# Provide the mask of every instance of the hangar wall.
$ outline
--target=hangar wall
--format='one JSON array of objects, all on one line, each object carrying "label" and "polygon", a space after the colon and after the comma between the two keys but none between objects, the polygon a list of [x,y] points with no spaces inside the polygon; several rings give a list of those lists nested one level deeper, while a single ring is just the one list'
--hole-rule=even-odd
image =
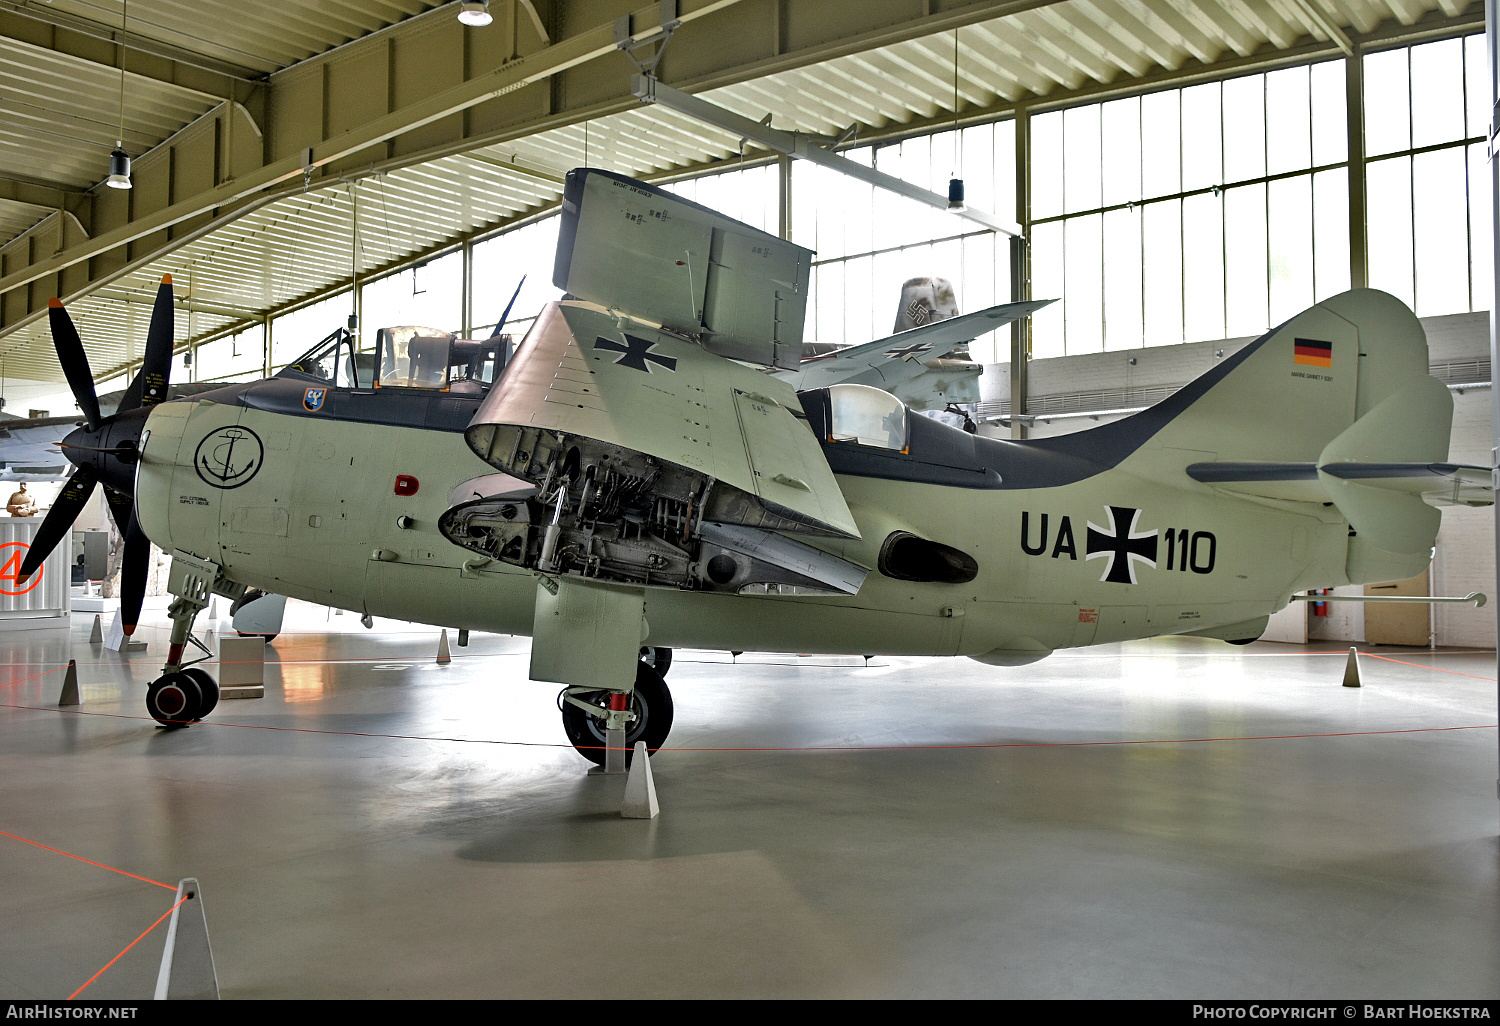
[{"label": "hangar wall", "polygon": [[[1029,433],[1032,438],[1062,434],[1122,419],[1132,410],[1156,403],[1254,339],[1247,337],[1161,347],[1036,360],[1030,363]],[[1428,336],[1431,373],[1453,386],[1482,381],[1481,387],[1452,389],[1454,411],[1449,460],[1486,467],[1492,440],[1488,313],[1478,312],[1419,318]],[[1495,601],[1495,544],[1491,509],[1445,508],[1432,568],[1431,593],[1456,596],[1481,591]],[[1494,609],[1448,604],[1433,607],[1433,645],[1495,648],[1496,632]],[[1329,616],[1314,619],[1309,632],[1310,639],[1364,643],[1363,607],[1357,603],[1330,603]],[[1009,364],[987,365],[981,378],[982,410],[1009,413]],[[1009,427],[998,424],[982,428],[983,433],[1009,438]],[[1362,594],[1362,587],[1350,587],[1336,593]]]}]

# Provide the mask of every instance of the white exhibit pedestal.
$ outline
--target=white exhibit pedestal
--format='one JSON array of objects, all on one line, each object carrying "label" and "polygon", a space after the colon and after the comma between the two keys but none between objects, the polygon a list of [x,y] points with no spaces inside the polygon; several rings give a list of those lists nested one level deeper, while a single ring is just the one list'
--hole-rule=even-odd
[{"label": "white exhibit pedestal", "polygon": [[96,586],[92,582],[82,585],[74,585],[70,592],[71,609],[75,612],[84,612],[101,614],[117,610],[119,606],[119,598],[103,598]]},{"label": "white exhibit pedestal", "polygon": [[0,631],[56,628],[69,626],[70,608],[70,545],[59,544],[24,587],[16,587],[19,569],[42,522],[41,517],[23,518],[0,517]]}]

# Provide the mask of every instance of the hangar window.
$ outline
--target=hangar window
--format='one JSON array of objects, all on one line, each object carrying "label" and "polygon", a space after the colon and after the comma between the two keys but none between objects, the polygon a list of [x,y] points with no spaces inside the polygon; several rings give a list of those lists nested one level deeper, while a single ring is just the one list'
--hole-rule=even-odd
[{"label": "hangar window", "polygon": [[1489,308],[1493,288],[1489,232],[1490,171],[1487,158],[1488,82],[1483,35],[1472,35],[1364,55],[1369,284],[1399,297],[1421,317]]},{"label": "hangar window", "polygon": [[[475,243],[471,251],[471,314],[469,322],[474,335],[488,335],[510,306],[504,331],[517,339],[522,338],[544,304],[561,299],[563,292],[552,285],[550,268],[557,241],[559,218],[554,215]],[[546,268],[538,266],[538,257],[545,258]]]},{"label": "hangar window", "polygon": [[907,435],[907,409],[901,401],[891,394],[869,386],[854,384],[837,384],[828,389],[831,409],[829,435],[829,442],[850,442],[861,445],[906,452],[908,448]]},{"label": "hangar window", "polygon": [[1350,287],[1347,101],[1345,64],[1339,59],[1037,114],[1031,120],[1032,295],[1063,298],[1032,317],[1032,355],[1043,358],[1258,334],[1310,305]]}]

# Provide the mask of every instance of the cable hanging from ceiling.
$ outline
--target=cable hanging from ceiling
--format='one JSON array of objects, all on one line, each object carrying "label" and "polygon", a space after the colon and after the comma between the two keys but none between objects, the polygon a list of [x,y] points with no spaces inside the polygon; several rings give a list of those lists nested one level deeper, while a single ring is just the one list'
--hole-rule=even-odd
[{"label": "cable hanging from ceiling", "polygon": [[109,173],[105,183],[110,188],[128,190],[132,188],[131,176],[131,159],[123,148],[123,134],[126,78],[124,41],[128,16],[128,0],[124,0],[122,7],[122,15],[120,36],[117,42],[117,59],[120,67],[119,116],[116,145],[109,157]]},{"label": "cable hanging from ceiling", "polygon": [[953,111],[954,122],[953,137],[953,168],[948,186],[948,197],[947,210],[952,211],[961,211],[965,209],[965,193],[962,175],[962,135],[959,125],[959,92],[960,88],[959,75],[959,29],[954,29],[954,86]]}]

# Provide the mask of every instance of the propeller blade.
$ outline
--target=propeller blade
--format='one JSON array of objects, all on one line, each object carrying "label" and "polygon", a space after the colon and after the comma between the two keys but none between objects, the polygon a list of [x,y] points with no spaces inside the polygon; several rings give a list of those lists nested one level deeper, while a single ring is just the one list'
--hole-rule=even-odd
[{"label": "propeller blade", "polygon": [[124,412],[143,406],[151,406],[166,400],[175,330],[175,318],[171,275],[164,275],[155,299],[141,368],[130,384],[118,407],[118,412]]},{"label": "propeller blade", "polygon": [[57,497],[39,528],[21,565],[16,582],[18,587],[23,587],[61,540],[67,536],[73,523],[93,492],[98,477],[92,467],[80,466],[75,471]]},{"label": "propeller blade", "polygon": [[70,389],[84,416],[90,430],[97,428],[101,415],[91,371],[81,339],[71,318],[59,299],[53,297],[49,302],[49,320],[54,346]]},{"label": "propeller blade", "polygon": [[123,632],[127,636],[132,635],[138,623],[147,584],[151,544],[140,527],[138,520],[132,513],[126,533],[122,557],[120,608]]}]

